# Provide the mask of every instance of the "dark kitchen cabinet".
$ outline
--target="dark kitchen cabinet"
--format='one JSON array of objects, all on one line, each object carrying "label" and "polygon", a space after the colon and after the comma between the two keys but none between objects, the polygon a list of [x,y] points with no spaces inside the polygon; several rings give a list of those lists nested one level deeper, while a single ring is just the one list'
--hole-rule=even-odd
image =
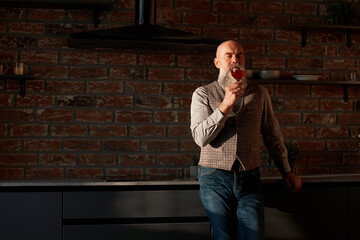
[{"label": "dark kitchen cabinet", "polygon": [[62,210],[61,206],[62,198],[62,193],[58,192],[0,192],[0,240],[7,240],[62,240]]}]

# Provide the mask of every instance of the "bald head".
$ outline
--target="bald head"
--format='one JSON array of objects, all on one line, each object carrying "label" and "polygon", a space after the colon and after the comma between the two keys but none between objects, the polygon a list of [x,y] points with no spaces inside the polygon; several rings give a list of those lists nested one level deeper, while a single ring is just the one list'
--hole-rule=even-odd
[{"label": "bald head", "polygon": [[244,66],[245,66],[245,59],[244,52],[243,48],[241,44],[233,40],[229,40],[224,42],[219,45],[216,52],[216,56],[214,60],[214,63],[217,68],[225,70],[229,69],[230,65],[234,64],[238,64]]}]

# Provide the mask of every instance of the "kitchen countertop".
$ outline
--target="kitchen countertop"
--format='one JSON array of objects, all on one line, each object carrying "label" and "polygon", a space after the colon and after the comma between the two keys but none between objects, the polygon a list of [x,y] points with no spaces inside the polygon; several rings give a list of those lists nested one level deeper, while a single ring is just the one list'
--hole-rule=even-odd
[{"label": "kitchen countertop", "polygon": [[[50,179],[28,180],[0,180],[0,188],[15,187],[120,187],[159,186],[198,186],[198,180],[193,178],[189,178],[187,179],[156,180],[132,181],[115,181],[117,180],[106,181],[102,179]],[[327,175],[312,175],[300,176],[303,183],[360,183],[360,174],[331,174]],[[265,184],[278,183],[282,179],[279,177],[262,177],[262,182]]]}]

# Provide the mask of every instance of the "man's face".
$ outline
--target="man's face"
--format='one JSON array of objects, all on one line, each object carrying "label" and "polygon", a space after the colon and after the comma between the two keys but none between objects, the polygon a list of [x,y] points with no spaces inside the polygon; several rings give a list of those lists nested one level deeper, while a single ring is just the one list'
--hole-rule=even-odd
[{"label": "man's face", "polygon": [[227,41],[221,44],[220,44],[217,50],[216,57],[214,60],[214,63],[217,68],[224,72],[229,71],[229,69],[236,65],[237,64],[243,66],[245,66],[245,60],[244,51],[242,45],[234,41]]}]

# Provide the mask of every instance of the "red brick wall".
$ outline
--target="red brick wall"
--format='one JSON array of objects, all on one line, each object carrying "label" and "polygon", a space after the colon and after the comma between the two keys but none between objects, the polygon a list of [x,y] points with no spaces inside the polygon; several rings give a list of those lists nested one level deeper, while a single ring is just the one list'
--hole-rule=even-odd
[{"label": "red brick wall", "polygon": [[[95,29],[92,22],[92,12],[84,10],[11,9],[1,8],[0,13],[0,59],[10,67],[8,73],[12,72],[11,66],[19,59],[25,63],[25,72],[35,75],[35,80],[26,81],[26,96],[21,98],[19,82],[14,80],[1,80],[0,89],[0,179],[39,178],[90,178],[117,177],[125,179],[153,179],[171,176],[180,177],[187,176],[191,156],[200,150],[193,142],[189,131],[191,94],[197,86],[216,80],[217,71],[212,62],[213,53],[119,50],[81,50],[67,47],[67,34]],[[343,80],[345,70],[360,66],[360,33],[352,34],[352,46],[348,49],[345,44],[345,34],[341,32],[318,31],[307,34],[308,45],[301,48],[301,32],[285,30],[282,26],[303,23],[323,24],[327,21],[326,12],[329,2],[312,0],[298,2],[282,0],[276,1],[158,0],[157,24],[221,39],[237,39],[243,42],[247,56],[247,67],[256,70],[267,68],[281,69],[282,78],[290,78],[293,74],[309,73],[323,75],[325,80],[334,81]],[[265,84],[273,99],[273,104],[285,138],[299,144],[304,156],[296,165],[296,171],[300,174],[335,173],[352,173],[360,171],[359,139],[360,129],[360,85],[349,86],[349,100],[344,103],[342,85]],[[134,24],[134,1],[113,0],[114,11],[101,12],[99,29]],[[267,155],[263,153],[264,175],[276,174],[275,167],[267,161]]]}]

